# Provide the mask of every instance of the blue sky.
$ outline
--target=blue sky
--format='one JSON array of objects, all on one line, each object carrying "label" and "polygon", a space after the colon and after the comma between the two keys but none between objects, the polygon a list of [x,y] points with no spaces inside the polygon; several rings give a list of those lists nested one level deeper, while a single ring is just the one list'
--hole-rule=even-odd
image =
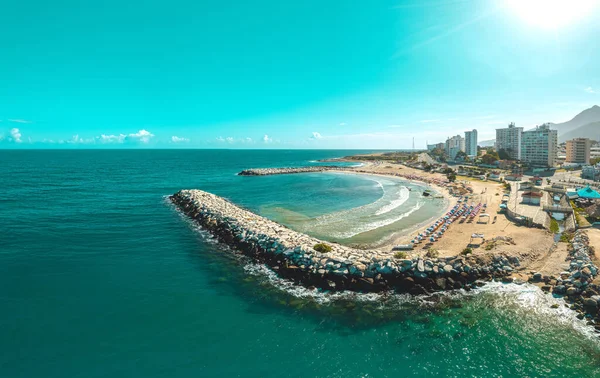
[{"label": "blue sky", "polygon": [[413,136],[418,147],[477,127],[481,140],[494,138],[494,129],[513,121],[525,128],[548,121],[562,122],[600,101],[600,7],[595,0],[545,0],[549,8],[537,0],[519,0],[532,6],[524,8],[513,0],[411,0],[352,2],[339,0],[288,2],[260,0],[253,1],[105,0],[101,2],[21,0],[3,4],[0,31],[0,148],[138,148],[142,147],[229,148],[411,148]]}]

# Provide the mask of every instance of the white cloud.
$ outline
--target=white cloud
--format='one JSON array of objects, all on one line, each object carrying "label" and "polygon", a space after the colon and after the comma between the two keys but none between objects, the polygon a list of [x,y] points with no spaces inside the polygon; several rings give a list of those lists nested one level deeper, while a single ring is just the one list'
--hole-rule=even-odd
[{"label": "white cloud", "polygon": [[248,137],[243,140],[245,143],[251,143],[253,142],[252,138]]},{"label": "white cloud", "polygon": [[21,139],[22,135],[19,130],[18,128],[13,128],[10,130],[10,134],[13,141],[17,143],[21,143],[22,141]]},{"label": "white cloud", "polygon": [[142,143],[148,143],[153,136],[155,135],[146,130],[142,129],[143,130],[139,130],[137,133],[129,134],[127,139],[131,139],[136,140]]},{"label": "white cloud", "polygon": [[347,124],[344,122],[342,122],[338,125],[340,126],[344,126]]},{"label": "white cloud", "polygon": [[599,93],[598,91],[591,87],[587,87],[586,89],[585,87],[585,91],[591,94],[595,94]]},{"label": "white cloud", "polygon": [[102,134],[101,136],[97,138],[101,143],[122,143],[125,141],[126,135],[122,134],[116,135],[108,135]]},{"label": "white cloud", "polygon": [[9,122],[18,123],[28,124],[29,123],[34,123],[31,121],[20,119],[8,119]]},{"label": "white cloud", "polygon": [[432,123],[439,122],[442,120],[436,119],[427,119],[425,120],[421,120],[420,123]]},{"label": "white cloud", "polygon": [[270,137],[266,134],[263,137],[263,142],[266,143],[270,143],[272,142],[272,138]]},{"label": "white cloud", "polygon": [[219,142],[232,144],[235,143],[235,139],[232,137],[228,137],[224,138],[221,136],[215,139]]},{"label": "white cloud", "polygon": [[171,137],[171,142],[174,143],[185,143],[190,141],[190,139],[189,138],[174,136]]},{"label": "white cloud", "polygon": [[[112,135],[102,134],[94,139],[102,143],[124,143],[128,141],[135,142],[144,143],[148,143],[155,135],[150,132],[146,130],[142,129],[135,133],[131,133],[127,135],[121,133],[117,135],[111,134]],[[91,143],[91,140],[86,140],[85,139],[86,143]]]},{"label": "white cloud", "polygon": [[94,138],[87,138],[89,139],[82,138],[77,134],[72,136],[71,140],[64,141],[66,142],[64,143],[75,144],[90,144],[95,143],[96,139]]},{"label": "white cloud", "polygon": [[318,132],[312,132],[312,134],[311,139],[315,139],[316,140],[321,139],[323,138],[321,134]]}]

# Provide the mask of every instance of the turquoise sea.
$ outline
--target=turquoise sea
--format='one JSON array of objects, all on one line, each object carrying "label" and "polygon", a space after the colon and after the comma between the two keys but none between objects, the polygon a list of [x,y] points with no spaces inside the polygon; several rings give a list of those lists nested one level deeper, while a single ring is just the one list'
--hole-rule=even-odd
[{"label": "turquoise sea", "polygon": [[491,284],[478,291],[423,298],[395,295],[322,294],[289,285],[264,268],[235,256],[192,225],[168,204],[164,197],[182,188],[198,188],[224,196],[240,205],[298,229],[342,243],[377,243],[411,223],[425,221],[445,205],[434,201],[420,204],[419,186],[384,178],[338,174],[310,174],[264,177],[239,177],[234,174],[247,167],[314,165],[315,160],[343,156],[357,151],[132,150],[0,150],[0,377],[498,377],[600,377],[600,344],[597,337],[560,301],[530,286]]}]

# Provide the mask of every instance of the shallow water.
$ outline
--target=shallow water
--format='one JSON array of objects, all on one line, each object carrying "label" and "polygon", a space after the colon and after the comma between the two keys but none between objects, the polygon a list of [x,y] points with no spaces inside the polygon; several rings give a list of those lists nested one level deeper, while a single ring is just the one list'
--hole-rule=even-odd
[{"label": "shallow water", "polygon": [[[0,228],[0,286],[2,290],[2,310],[0,314],[0,377],[95,377],[106,376],[149,377],[248,376],[252,377],[307,376],[428,376],[531,377],[600,376],[600,346],[588,328],[557,300],[530,286],[493,284],[475,292],[424,298],[390,295],[326,294],[298,288],[278,279],[267,270],[234,256],[194,227],[165,202],[164,196],[183,188],[199,188],[222,195],[243,206],[266,215],[289,217],[291,223],[372,204],[382,198],[382,191],[371,179],[345,175],[295,175],[264,178],[240,178],[234,173],[249,167],[313,165],[310,160],[342,156],[351,152],[330,151],[0,151]],[[377,208],[380,212],[393,207],[392,201]],[[557,310],[549,307],[555,302],[562,305]],[[392,183],[389,190],[403,190]]]}]

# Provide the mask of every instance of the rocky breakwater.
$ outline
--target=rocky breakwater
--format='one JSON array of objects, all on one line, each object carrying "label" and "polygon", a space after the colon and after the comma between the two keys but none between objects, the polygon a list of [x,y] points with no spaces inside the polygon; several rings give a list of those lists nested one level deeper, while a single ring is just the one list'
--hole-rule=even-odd
[{"label": "rocky breakwater", "polygon": [[591,257],[595,252],[593,246],[590,246],[589,239],[585,231],[579,230],[575,232],[570,244],[569,253],[566,259],[569,265],[568,269],[560,273],[559,277],[549,276],[544,276],[540,273],[533,273],[530,282],[543,284],[542,290],[564,297],[570,308],[578,312],[578,317],[581,319],[587,318],[590,325],[594,325],[597,331],[600,331],[600,285],[593,283],[599,272],[598,267],[594,264]]},{"label": "rocky breakwater", "polygon": [[352,170],[352,167],[329,166],[311,166],[307,167],[295,167],[273,168],[260,168],[243,170],[237,174],[243,176],[258,176],[279,175],[283,174],[306,173],[318,172],[331,171],[345,171]]},{"label": "rocky breakwater", "polygon": [[506,278],[519,263],[518,259],[499,256],[489,258],[483,263],[470,256],[443,258],[410,257],[377,250],[359,250],[333,243],[328,243],[290,229],[237,206],[218,196],[198,190],[183,190],[170,197],[171,201],[185,214],[223,243],[249,257],[254,261],[268,265],[280,276],[307,287],[315,287],[331,291],[346,290],[365,292],[376,292],[392,290],[417,294],[425,294],[435,291],[465,288],[469,289],[481,283],[474,281]]}]

